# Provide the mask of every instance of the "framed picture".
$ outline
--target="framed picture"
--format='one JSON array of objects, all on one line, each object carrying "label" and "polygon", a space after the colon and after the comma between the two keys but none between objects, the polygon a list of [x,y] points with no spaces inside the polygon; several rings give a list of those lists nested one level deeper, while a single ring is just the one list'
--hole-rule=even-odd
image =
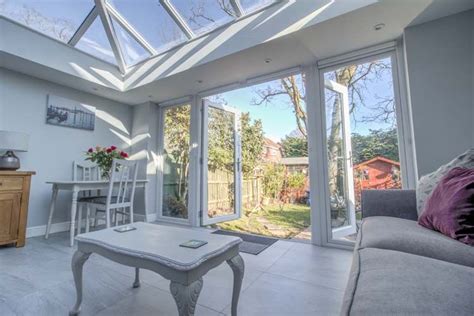
[{"label": "framed picture", "polygon": [[96,109],[92,106],[84,104],[80,102],[49,94],[47,97],[46,124],[68,127],[93,131],[95,128],[95,115]]}]

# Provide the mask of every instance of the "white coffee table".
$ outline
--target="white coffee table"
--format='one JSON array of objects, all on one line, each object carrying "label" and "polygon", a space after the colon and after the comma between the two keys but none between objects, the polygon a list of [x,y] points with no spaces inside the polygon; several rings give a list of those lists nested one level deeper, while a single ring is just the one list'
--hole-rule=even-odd
[{"label": "white coffee table", "polygon": [[[134,287],[140,287],[139,269],[146,269],[156,272],[170,281],[170,289],[176,303],[180,316],[189,315],[194,315],[195,308],[203,283],[203,277],[208,271],[226,261],[233,271],[234,279],[232,301],[232,315],[237,315],[237,306],[244,273],[244,263],[242,258],[239,254],[239,244],[243,241],[237,237],[212,234],[196,230],[138,222],[132,224],[137,230],[121,233],[117,232],[111,228],[79,235],[75,238],[78,242],[78,249],[74,254],[72,260],[72,267],[77,295],[76,303],[69,315],[79,315],[82,298],[82,272],[84,264],[92,253],[96,253],[120,264],[135,267],[135,278]],[[197,249],[184,248],[178,245],[191,239],[204,240],[209,243]]]}]

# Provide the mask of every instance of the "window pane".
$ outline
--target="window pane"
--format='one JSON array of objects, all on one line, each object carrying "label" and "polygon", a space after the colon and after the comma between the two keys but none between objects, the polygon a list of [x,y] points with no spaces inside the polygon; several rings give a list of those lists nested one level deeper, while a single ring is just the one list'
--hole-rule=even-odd
[{"label": "window pane", "polygon": [[56,39],[66,42],[70,39],[92,9],[94,5],[94,0],[78,0],[65,2],[58,0],[2,0],[0,3],[0,14]]},{"label": "window pane", "polygon": [[[345,127],[349,129],[349,138],[344,137],[343,129],[343,111],[341,99],[337,93],[326,88],[325,92],[328,157],[328,165],[332,229],[339,229],[349,224],[348,183],[353,183],[354,204],[356,219],[361,220],[361,190],[398,189],[402,188],[400,159],[399,155],[397,121],[396,117],[391,58],[388,57],[359,64],[352,64],[324,74],[325,82],[332,81],[347,87],[350,121]],[[344,158],[344,148],[346,143],[351,143],[352,177],[342,162]],[[353,240],[356,235],[350,235],[335,237],[333,232],[333,238],[341,238]]]},{"label": "window pane", "polygon": [[232,21],[235,17],[235,13],[233,10],[229,0],[172,0],[171,3],[186,21],[191,29],[198,35],[208,32],[228,22]]},{"label": "window pane", "polygon": [[186,36],[176,24],[163,7],[158,0],[140,0],[136,1],[130,0],[107,0],[127,21],[131,25],[153,46],[158,53],[165,51],[187,40]]},{"label": "window pane", "polygon": [[92,55],[111,63],[116,64],[115,57],[111,48],[100,18],[101,17],[97,17],[88,30],[82,37],[76,45],[77,48]]},{"label": "window pane", "polygon": [[113,26],[116,32],[117,36],[126,64],[130,66],[135,64],[141,61],[150,56],[150,54],[133,38],[129,34],[125,29],[121,27],[121,25],[112,18]]},{"label": "window pane", "polygon": [[250,13],[269,5],[275,2],[275,0],[240,0],[241,5],[245,13]]},{"label": "window pane", "polygon": [[164,136],[163,163],[163,194],[162,215],[175,218],[188,218],[188,211],[187,207],[188,197],[189,154],[190,136],[190,125],[191,109],[190,105],[184,105],[166,109],[164,113],[164,123],[163,132]]},{"label": "window pane", "polygon": [[208,217],[212,218],[225,215],[231,215],[236,212],[235,203],[235,172],[236,174],[235,151],[235,114],[218,108],[209,107],[208,112],[208,209]]}]

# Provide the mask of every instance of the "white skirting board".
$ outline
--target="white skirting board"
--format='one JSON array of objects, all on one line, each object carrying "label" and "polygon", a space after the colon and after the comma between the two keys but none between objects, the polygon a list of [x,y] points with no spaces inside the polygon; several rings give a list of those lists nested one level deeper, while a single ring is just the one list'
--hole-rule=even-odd
[{"label": "white skirting board", "polygon": [[[28,238],[40,236],[44,236],[46,232],[47,225],[42,225],[40,226],[28,227],[26,231],[26,238]],[[69,221],[65,222],[55,223],[52,224],[50,233],[56,233],[60,232],[69,231],[70,223]],[[157,217],[155,213],[151,214],[147,214],[146,216],[142,214],[134,214],[134,221],[142,221],[151,222],[155,221]]]}]

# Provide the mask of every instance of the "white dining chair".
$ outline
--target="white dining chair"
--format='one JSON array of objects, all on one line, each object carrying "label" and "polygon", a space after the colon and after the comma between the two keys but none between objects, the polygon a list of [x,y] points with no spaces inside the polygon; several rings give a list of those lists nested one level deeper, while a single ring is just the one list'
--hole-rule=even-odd
[{"label": "white dining chair", "polygon": [[[73,181],[96,181],[101,180],[101,171],[97,164],[90,162],[83,162],[73,161]],[[100,196],[100,191],[96,192],[84,191],[79,193],[80,195],[77,200],[78,204],[77,205],[78,209],[77,216],[77,234],[81,234],[82,224],[82,211],[84,207],[87,207],[87,203],[93,198]],[[88,226],[86,222],[86,232],[88,232]],[[89,221],[88,215],[86,220]]]},{"label": "white dining chair", "polygon": [[[118,225],[118,215],[122,215],[122,223],[125,223],[125,218],[128,217],[130,223],[133,223],[133,217],[134,215],[133,208],[135,192],[138,167],[138,161],[134,161],[114,159],[112,165],[107,196],[103,196],[90,199],[87,204],[88,208],[92,207],[96,208],[96,219],[97,217],[97,213],[105,213],[106,228],[111,227],[111,215],[113,215],[115,225]],[[86,226],[86,231],[88,231],[88,227]],[[86,225],[90,224],[86,221]]]}]

